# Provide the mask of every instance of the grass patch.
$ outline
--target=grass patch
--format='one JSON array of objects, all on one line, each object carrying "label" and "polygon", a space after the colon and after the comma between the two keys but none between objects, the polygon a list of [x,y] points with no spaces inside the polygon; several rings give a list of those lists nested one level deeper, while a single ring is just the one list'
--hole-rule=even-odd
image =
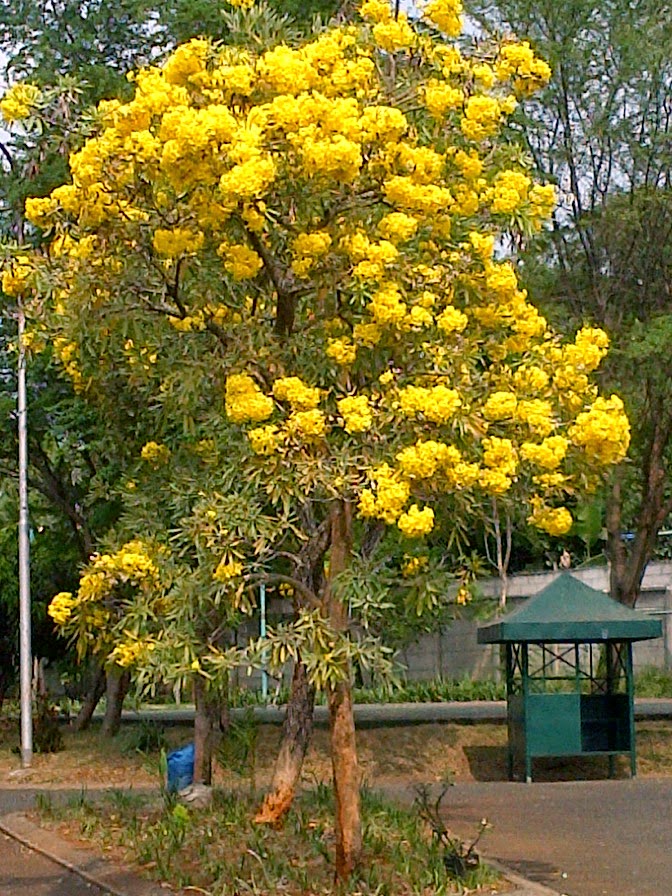
[{"label": "grass patch", "polygon": [[650,699],[659,698],[672,698],[672,671],[667,670],[655,667],[647,667],[637,672],[635,676],[635,693],[637,697]]},{"label": "grass patch", "polygon": [[367,790],[362,797],[364,856],[361,871],[346,885],[335,885],[333,862],[334,841],[332,793],[327,785],[320,785],[300,795],[281,830],[254,825],[251,819],[258,799],[241,792],[217,790],[211,808],[194,812],[179,803],[114,792],[95,802],[78,800],[64,807],[38,806],[43,818],[65,825],[67,830],[92,842],[98,848],[133,863],[152,878],[171,882],[172,887],[197,888],[214,896],[237,896],[241,894],[298,896],[349,893],[364,896],[446,896],[480,887],[487,894],[498,884],[498,874],[481,864],[460,878],[449,870],[444,847],[416,810],[402,808]]}]

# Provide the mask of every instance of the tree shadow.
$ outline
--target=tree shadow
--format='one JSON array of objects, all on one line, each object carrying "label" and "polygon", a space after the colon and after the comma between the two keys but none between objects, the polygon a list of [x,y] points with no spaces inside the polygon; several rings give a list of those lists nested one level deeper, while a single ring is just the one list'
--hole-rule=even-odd
[{"label": "tree shadow", "polygon": [[[608,758],[601,756],[594,757],[542,757],[533,759],[533,782],[557,782],[581,780],[600,780],[608,778],[609,774]],[[507,746],[475,745],[463,747],[474,780],[485,782],[499,782],[508,780]],[[615,758],[615,770],[614,777],[620,779],[630,777],[628,757],[620,756]],[[515,769],[514,780],[524,781],[524,770],[519,765]]]}]

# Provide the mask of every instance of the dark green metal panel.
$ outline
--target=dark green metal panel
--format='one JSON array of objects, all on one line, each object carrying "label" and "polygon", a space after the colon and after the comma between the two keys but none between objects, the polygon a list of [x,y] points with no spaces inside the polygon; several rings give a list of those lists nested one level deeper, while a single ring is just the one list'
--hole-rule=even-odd
[{"label": "dark green metal panel", "polygon": [[580,694],[530,694],[527,698],[527,748],[531,756],[553,756],[576,755],[581,753]]},{"label": "dark green metal panel", "polygon": [[581,696],[581,752],[587,753],[596,752],[629,752],[632,748],[629,699],[627,694],[594,694]]},{"label": "dark green metal panel", "polygon": [[662,624],[660,620],[645,616],[612,600],[609,596],[588,586],[568,573],[563,573],[541,592],[531,598],[519,609],[491,623],[478,627],[478,643],[533,642],[552,642],[556,643],[645,640],[662,636]]}]

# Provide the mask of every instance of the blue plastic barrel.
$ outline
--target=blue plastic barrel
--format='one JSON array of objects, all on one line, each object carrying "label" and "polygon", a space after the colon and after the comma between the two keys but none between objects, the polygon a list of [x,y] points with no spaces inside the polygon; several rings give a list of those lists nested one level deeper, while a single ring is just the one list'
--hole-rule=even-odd
[{"label": "blue plastic barrel", "polygon": [[194,771],[194,759],[195,747],[193,742],[168,754],[167,759],[167,790],[170,792],[177,792],[187,787],[193,783]]}]

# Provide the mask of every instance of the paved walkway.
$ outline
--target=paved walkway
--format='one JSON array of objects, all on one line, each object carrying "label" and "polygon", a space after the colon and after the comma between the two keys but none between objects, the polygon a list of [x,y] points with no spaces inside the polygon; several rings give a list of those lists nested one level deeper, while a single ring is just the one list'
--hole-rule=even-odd
[{"label": "paved walkway", "polygon": [[0,893],[4,896],[103,896],[104,891],[85,881],[79,876],[29,849],[3,833],[0,837]]},{"label": "paved walkway", "polygon": [[[672,892],[672,780],[647,778],[553,783],[460,783],[449,789],[443,802],[445,821],[451,830],[466,840],[474,836],[482,818],[486,817],[493,827],[481,839],[481,854],[498,861],[527,878],[568,896],[669,896]],[[406,793],[405,798],[410,801],[412,794]]]}]

